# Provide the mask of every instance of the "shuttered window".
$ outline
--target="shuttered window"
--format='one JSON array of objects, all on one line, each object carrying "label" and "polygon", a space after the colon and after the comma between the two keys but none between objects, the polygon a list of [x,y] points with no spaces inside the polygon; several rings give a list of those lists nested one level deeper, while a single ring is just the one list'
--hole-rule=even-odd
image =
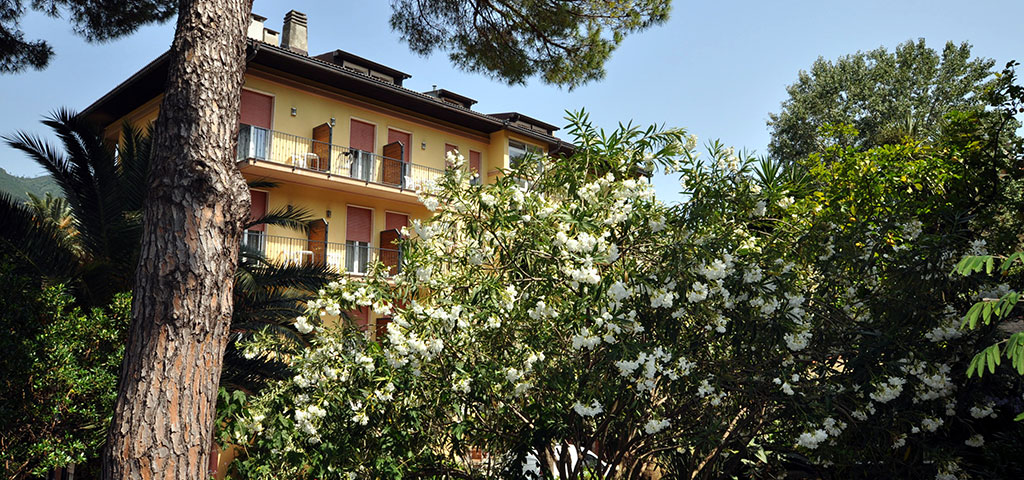
[{"label": "shuttered window", "polygon": [[385,229],[387,230],[400,229],[408,225],[408,216],[404,214],[390,212],[386,212],[385,223]]},{"label": "shuttered window", "polygon": [[240,115],[240,123],[255,126],[266,129],[270,129],[272,123],[273,101],[273,97],[248,90],[242,90],[241,94]]},{"label": "shuttered window", "polygon": [[350,143],[350,147],[367,152],[375,152],[375,126],[355,119],[351,120]]},{"label": "shuttered window", "polygon": [[[251,195],[250,221],[265,216],[267,209],[267,192],[261,191],[250,191]],[[259,224],[249,228],[250,231],[265,231],[267,225],[263,224]]]},{"label": "shuttered window", "polygon": [[364,208],[349,206],[347,210],[347,218],[346,241],[363,242],[369,244],[371,241],[372,219],[372,210]]},{"label": "shuttered window", "polygon": [[480,173],[481,165],[481,156],[480,152],[470,150],[470,160],[469,162],[470,170],[472,172]]}]

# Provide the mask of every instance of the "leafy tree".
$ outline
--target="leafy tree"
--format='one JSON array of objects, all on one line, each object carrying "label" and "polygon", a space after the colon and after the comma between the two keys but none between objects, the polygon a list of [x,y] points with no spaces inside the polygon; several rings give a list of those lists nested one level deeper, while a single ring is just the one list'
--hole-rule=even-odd
[{"label": "leafy tree", "polygon": [[19,479],[40,477],[55,468],[78,463],[77,474],[86,477],[98,475],[98,457],[106,438],[106,429],[112,410],[118,370],[122,357],[130,312],[130,299],[124,295],[117,296],[109,307],[84,310],[74,306],[74,299],[61,284],[42,288],[37,279],[16,272],[11,261],[0,262],[0,301],[7,311],[0,318],[1,346],[6,355],[0,361],[0,387],[5,393],[0,399],[0,470],[5,478]]},{"label": "leafy tree", "polygon": [[[797,161],[824,148],[827,141],[838,141],[846,145],[868,148],[901,141],[905,137],[921,139],[934,138],[942,128],[944,115],[952,111],[981,111],[987,103],[986,90],[992,86],[992,59],[971,58],[970,45],[947,43],[940,53],[926,46],[924,39],[902,43],[892,53],[883,48],[841,57],[834,62],[819,58],[807,73],[801,70],[797,82],[787,87],[789,98],[783,102],[781,112],[771,114],[768,123],[772,135],[769,150],[772,156],[785,161]],[[857,131],[856,135],[836,137],[823,133],[821,129],[827,125],[850,125]]]},{"label": "leafy tree", "polygon": [[667,21],[670,0],[656,0],[595,2],[584,0],[537,2],[394,0],[391,26],[407,41],[414,52],[425,55],[439,49],[449,51],[451,61],[456,65],[471,72],[483,72],[510,84],[524,84],[528,78],[539,73],[546,83],[574,87],[604,76],[603,65],[627,34],[644,30]]},{"label": "leafy tree", "polygon": [[[67,17],[74,27],[75,32],[89,41],[101,42],[133,33],[138,27],[151,23],[165,21],[175,14],[178,1],[165,0],[34,0],[29,3],[31,8],[54,18]],[[24,0],[11,0],[0,3],[0,74],[18,72],[26,68],[44,69],[53,55],[53,50],[45,40],[26,40],[24,32],[20,30],[19,21],[26,9]]]}]

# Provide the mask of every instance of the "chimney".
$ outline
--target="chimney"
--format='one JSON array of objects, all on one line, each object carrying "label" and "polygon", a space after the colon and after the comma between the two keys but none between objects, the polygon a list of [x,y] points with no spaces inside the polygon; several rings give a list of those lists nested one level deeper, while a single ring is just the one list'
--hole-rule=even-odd
[{"label": "chimney", "polygon": [[267,18],[255,14],[250,15],[250,23],[247,32],[248,37],[256,40],[263,41],[264,37],[263,31],[264,29],[264,22]]},{"label": "chimney", "polygon": [[308,55],[307,30],[307,16],[303,13],[292,10],[285,15],[281,40],[281,46],[294,52]]}]

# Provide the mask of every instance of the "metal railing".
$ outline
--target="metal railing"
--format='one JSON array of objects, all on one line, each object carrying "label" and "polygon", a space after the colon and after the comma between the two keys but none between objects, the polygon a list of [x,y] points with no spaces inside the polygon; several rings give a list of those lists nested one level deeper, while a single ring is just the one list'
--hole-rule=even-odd
[{"label": "metal railing", "polygon": [[363,242],[330,242],[263,234],[262,232],[247,231],[243,238],[243,244],[250,248],[261,252],[268,261],[281,264],[300,265],[308,265],[325,264],[340,273],[357,274],[367,274],[369,265],[375,262],[380,262],[389,268],[389,273],[393,275],[399,273],[402,267],[401,251],[397,249],[388,249],[373,247]]},{"label": "metal railing", "polygon": [[444,170],[425,166],[348,147],[317,141],[312,139],[254,126],[241,124],[237,152],[237,160],[255,159],[351,178],[365,182],[405,189],[410,189],[422,182],[443,176]]}]

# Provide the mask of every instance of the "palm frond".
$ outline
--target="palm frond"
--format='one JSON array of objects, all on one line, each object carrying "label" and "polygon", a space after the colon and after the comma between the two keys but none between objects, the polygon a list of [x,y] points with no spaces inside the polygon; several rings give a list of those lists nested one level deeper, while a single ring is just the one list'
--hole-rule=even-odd
[{"label": "palm frond", "polygon": [[314,219],[309,208],[296,207],[289,205],[269,212],[261,217],[249,220],[243,227],[247,229],[257,225],[263,224],[279,226],[305,233],[308,232],[309,225]]},{"label": "palm frond", "polygon": [[263,178],[248,181],[247,184],[250,189],[271,189],[279,187],[279,183]]},{"label": "palm frond", "polygon": [[36,220],[32,210],[6,193],[0,192],[0,226],[0,241],[4,246],[6,251],[38,274],[51,278],[68,279],[73,276],[79,265],[78,258],[75,254],[66,235],[55,226]]}]

